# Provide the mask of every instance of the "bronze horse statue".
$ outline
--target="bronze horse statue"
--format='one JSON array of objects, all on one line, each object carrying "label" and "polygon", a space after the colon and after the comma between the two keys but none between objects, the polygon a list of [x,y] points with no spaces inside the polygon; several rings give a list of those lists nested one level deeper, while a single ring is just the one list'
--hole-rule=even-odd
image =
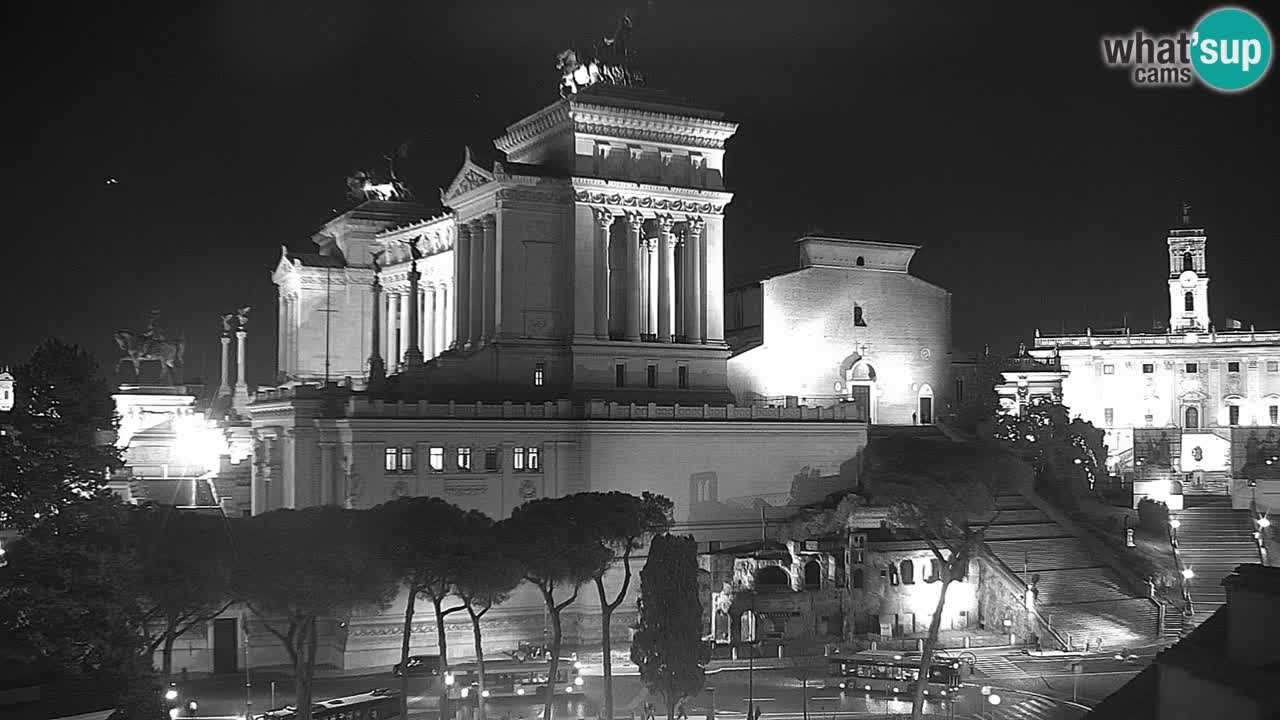
[{"label": "bronze horse statue", "polygon": [[115,332],[115,339],[124,355],[116,364],[117,371],[121,363],[128,362],[132,363],[137,378],[141,381],[140,366],[143,361],[158,361],[161,367],[161,378],[166,380],[172,385],[175,381],[175,367],[181,367],[185,350],[185,340],[158,340],[143,334],[126,330]]}]

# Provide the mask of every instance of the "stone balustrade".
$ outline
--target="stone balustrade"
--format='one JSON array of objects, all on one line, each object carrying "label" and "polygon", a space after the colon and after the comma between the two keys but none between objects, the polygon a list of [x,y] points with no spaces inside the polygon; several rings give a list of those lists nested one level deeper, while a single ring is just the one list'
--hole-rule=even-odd
[{"label": "stone balustrade", "polygon": [[1162,334],[1139,333],[1135,334],[1111,331],[1080,335],[1058,336],[1045,335],[1035,338],[1035,349],[1078,347],[1175,347],[1222,344],[1247,344],[1272,345],[1280,343],[1280,331],[1231,330],[1227,331]]}]

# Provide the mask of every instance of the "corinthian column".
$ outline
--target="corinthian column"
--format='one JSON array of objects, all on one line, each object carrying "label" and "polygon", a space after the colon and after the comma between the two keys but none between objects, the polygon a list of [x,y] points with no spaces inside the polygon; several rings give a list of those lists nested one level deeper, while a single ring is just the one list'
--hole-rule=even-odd
[{"label": "corinthian column", "polygon": [[674,297],[674,248],[675,240],[673,236],[674,219],[670,217],[661,217],[658,222],[659,227],[658,268],[658,307],[657,338],[658,342],[670,343],[672,341]]},{"label": "corinthian column", "polygon": [[454,305],[455,315],[453,327],[453,343],[461,350],[469,341],[470,314],[471,234],[470,224],[458,224],[454,252],[454,283],[457,290]]},{"label": "corinthian column", "polygon": [[596,338],[609,339],[609,321],[611,296],[609,282],[609,265],[610,231],[616,217],[610,210],[603,208],[595,208],[596,232],[596,241],[594,255],[594,317]]},{"label": "corinthian column", "polygon": [[224,331],[221,335],[221,380],[217,395],[220,398],[231,394],[232,390],[229,384],[229,348],[231,340],[229,333]]},{"label": "corinthian column", "polygon": [[382,290],[379,277],[376,273],[372,286],[372,306],[373,312],[371,326],[371,355],[369,361],[369,374],[368,383],[371,387],[381,382],[385,377],[385,367],[381,349],[382,338],[381,334],[382,326]]},{"label": "corinthian column", "polygon": [[400,305],[397,292],[392,291],[386,292],[387,302],[387,351],[386,356],[389,363],[388,371],[395,371],[399,354],[398,337],[398,313]]},{"label": "corinthian column", "polygon": [[423,355],[419,343],[419,334],[421,321],[420,310],[421,299],[419,286],[421,275],[416,266],[416,260],[412,260],[409,275],[410,286],[407,298],[408,311],[407,334],[407,347],[404,357],[404,364],[409,370],[420,368],[423,363]]},{"label": "corinthian column", "polygon": [[237,364],[236,381],[233,402],[234,407],[243,412],[247,409],[248,400],[247,385],[245,378],[246,346],[247,333],[242,327],[236,331],[237,343]]},{"label": "corinthian column", "polygon": [[399,345],[398,363],[401,370],[405,367],[404,360],[410,349],[410,334],[411,328],[410,321],[412,304],[412,297],[407,290],[398,295],[400,307],[397,313]]},{"label": "corinthian column", "polygon": [[627,310],[625,339],[637,343],[640,339],[640,325],[642,293],[641,288],[641,276],[640,235],[644,220],[639,214],[627,214],[626,219],[627,234],[626,247]]},{"label": "corinthian column", "polygon": [[702,281],[702,238],[704,223],[701,217],[693,217],[688,220],[685,247],[688,275],[687,291],[685,307],[685,330],[687,342],[695,344],[703,343],[703,309],[704,305]]},{"label": "corinthian column", "polygon": [[481,332],[482,340],[486,342],[492,340],[496,333],[496,327],[500,311],[499,304],[502,289],[498,286],[498,274],[499,264],[497,255],[496,232],[496,216],[491,214],[482,218],[484,244],[483,249],[483,308],[483,322]]},{"label": "corinthian column", "polygon": [[424,332],[423,338],[424,358],[433,358],[440,352],[437,340],[437,290],[435,285],[428,285],[424,290],[423,302]]},{"label": "corinthian column", "polygon": [[483,334],[484,300],[484,230],[482,222],[477,220],[471,223],[472,235],[472,241],[470,245],[470,290],[468,326],[466,332],[469,344],[477,347]]}]

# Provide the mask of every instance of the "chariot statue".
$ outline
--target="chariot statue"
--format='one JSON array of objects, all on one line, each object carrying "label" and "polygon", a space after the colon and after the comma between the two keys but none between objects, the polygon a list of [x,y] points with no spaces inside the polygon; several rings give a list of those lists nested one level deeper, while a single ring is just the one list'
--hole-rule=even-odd
[{"label": "chariot statue", "polygon": [[185,348],[185,340],[181,337],[172,340],[167,338],[159,323],[159,309],[153,309],[149,312],[144,332],[121,330],[116,332],[114,337],[123,355],[116,363],[117,372],[122,364],[127,362],[133,365],[135,378],[141,383],[141,363],[148,361],[154,361],[160,364],[160,380],[171,385],[176,383],[176,370],[181,369]]}]

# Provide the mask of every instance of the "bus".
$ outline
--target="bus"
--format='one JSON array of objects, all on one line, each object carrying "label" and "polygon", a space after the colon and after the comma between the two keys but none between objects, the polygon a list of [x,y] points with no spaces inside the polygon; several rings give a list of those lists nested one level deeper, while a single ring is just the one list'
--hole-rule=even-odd
[{"label": "bus", "polygon": [[[541,697],[546,684],[549,665],[546,661],[523,662],[512,660],[485,661],[485,697]],[[450,699],[469,698],[473,692],[477,692],[479,679],[476,663],[462,663],[451,666],[445,677]],[[581,672],[581,663],[570,657],[559,661],[555,682],[557,694],[568,694],[581,693],[584,682]]]},{"label": "bus", "polygon": [[[919,677],[919,660],[905,657],[899,653],[876,651],[863,651],[847,656],[829,658],[831,671],[827,686],[835,686],[842,690],[882,694],[905,695],[913,694]],[[946,697],[962,687],[960,661],[937,659],[931,666],[924,694],[939,697]]]},{"label": "bus", "polygon": [[[394,691],[384,688],[379,688],[364,693],[321,701],[315,701],[312,705],[312,720],[387,720],[400,717],[400,695]],[[287,706],[280,709],[273,710],[253,716],[255,720],[293,720],[297,715],[297,706]]]}]

